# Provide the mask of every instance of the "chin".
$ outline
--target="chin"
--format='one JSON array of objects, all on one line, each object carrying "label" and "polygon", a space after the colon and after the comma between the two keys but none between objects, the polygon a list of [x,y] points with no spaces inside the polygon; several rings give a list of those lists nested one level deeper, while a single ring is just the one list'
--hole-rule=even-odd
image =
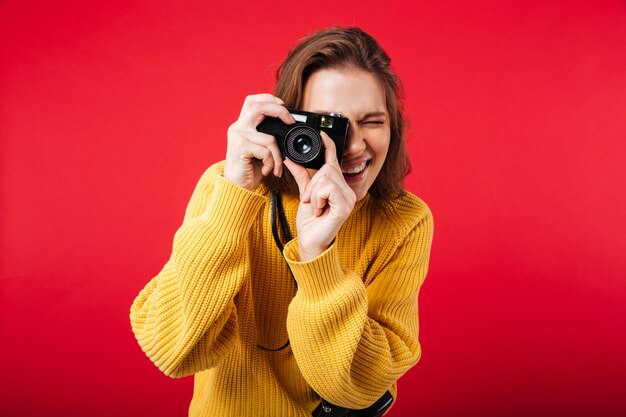
[{"label": "chin", "polygon": [[364,190],[360,187],[358,188],[353,190],[356,196],[357,200],[358,201],[364,198],[367,194],[368,190]]}]

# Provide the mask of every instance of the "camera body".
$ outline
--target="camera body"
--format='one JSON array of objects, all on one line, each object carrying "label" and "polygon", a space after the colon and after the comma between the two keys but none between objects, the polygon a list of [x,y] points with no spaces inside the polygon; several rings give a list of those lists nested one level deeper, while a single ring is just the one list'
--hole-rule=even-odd
[{"label": "camera body", "polygon": [[336,148],[337,158],[341,166],[343,153],[348,133],[349,119],[333,113],[329,114],[321,114],[292,109],[288,109],[296,121],[295,125],[287,125],[278,118],[272,117],[267,117],[256,127],[257,131],[274,136],[283,157],[288,159],[307,168],[318,169],[325,163],[324,148],[320,132],[324,131],[334,141]]}]

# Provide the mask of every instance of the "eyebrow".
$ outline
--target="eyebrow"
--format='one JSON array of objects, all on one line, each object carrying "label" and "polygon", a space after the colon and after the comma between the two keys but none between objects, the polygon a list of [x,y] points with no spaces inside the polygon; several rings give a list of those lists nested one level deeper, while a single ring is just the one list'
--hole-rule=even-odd
[{"label": "eyebrow", "polygon": [[[386,116],[386,112],[375,111],[373,112],[369,112],[364,115],[360,120],[365,120],[369,118],[376,117]],[[332,111],[318,110],[314,110],[313,113],[329,114],[333,113]],[[344,117],[346,116],[341,115]],[[333,112],[336,113],[338,112]]]},{"label": "eyebrow", "polygon": [[369,112],[364,115],[362,119],[363,120],[373,117],[387,116],[385,112]]}]

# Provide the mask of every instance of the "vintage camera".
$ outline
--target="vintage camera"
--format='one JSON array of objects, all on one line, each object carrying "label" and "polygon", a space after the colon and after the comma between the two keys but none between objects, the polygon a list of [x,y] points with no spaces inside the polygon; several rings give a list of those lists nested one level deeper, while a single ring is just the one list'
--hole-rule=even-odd
[{"label": "vintage camera", "polygon": [[329,114],[320,114],[291,109],[287,109],[297,122],[289,126],[278,118],[272,117],[266,117],[257,127],[257,131],[274,136],[282,155],[296,163],[310,169],[319,169],[325,163],[323,141],[319,132],[325,131],[335,144],[338,159],[340,166],[348,131],[349,119],[333,113]]}]

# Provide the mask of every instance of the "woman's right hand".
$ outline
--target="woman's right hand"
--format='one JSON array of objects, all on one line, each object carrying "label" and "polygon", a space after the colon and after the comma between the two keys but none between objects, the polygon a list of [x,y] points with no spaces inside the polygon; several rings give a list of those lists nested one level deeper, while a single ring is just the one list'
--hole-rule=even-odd
[{"label": "woman's right hand", "polygon": [[228,140],[224,172],[224,177],[233,183],[246,189],[251,190],[257,186],[263,177],[272,173],[276,176],[282,176],[283,168],[282,156],[274,137],[257,131],[256,127],[263,121],[266,116],[277,117],[287,124],[295,124],[295,119],[284,106],[284,101],[270,94],[259,94],[246,97],[238,120],[228,128]]}]

